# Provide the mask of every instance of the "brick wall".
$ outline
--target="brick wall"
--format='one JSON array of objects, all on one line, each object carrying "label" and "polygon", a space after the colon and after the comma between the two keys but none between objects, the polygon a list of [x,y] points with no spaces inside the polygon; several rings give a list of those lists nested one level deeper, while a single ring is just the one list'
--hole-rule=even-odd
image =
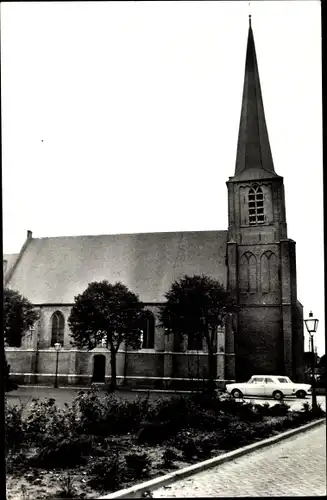
[{"label": "brick wall", "polygon": [[[38,369],[39,373],[50,373],[54,374],[56,367],[56,349],[50,350],[44,350],[39,352]],[[66,374],[69,373],[69,365],[70,355],[69,351],[60,351],[58,355],[58,373]]]},{"label": "brick wall", "polygon": [[179,378],[203,378],[203,376],[207,376],[208,370],[208,356],[204,354],[199,353],[199,355],[190,352],[186,354],[173,354],[173,376]]},{"label": "brick wall", "polygon": [[10,367],[10,373],[30,373],[34,354],[33,350],[23,350],[16,348],[11,348],[7,347],[6,350],[6,359]]},{"label": "brick wall", "polygon": [[254,374],[282,374],[284,370],[283,365],[283,342],[282,331],[281,312],[279,307],[251,307],[242,309],[239,313],[239,327],[236,339],[236,376],[237,380],[247,379]]}]

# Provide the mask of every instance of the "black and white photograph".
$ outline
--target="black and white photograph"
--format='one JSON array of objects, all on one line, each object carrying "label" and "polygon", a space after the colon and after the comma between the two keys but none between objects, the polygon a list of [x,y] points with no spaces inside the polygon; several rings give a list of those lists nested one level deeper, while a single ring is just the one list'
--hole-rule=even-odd
[{"label": "black and white photograph", "polygon": [[176,1],[4,2],[1,7],[2,192],[3,224],[3,356],[6,487],[6,500],[231,497],[326,496],[326,381],[324,283],[321,2],[317,0],[271,1]]}]

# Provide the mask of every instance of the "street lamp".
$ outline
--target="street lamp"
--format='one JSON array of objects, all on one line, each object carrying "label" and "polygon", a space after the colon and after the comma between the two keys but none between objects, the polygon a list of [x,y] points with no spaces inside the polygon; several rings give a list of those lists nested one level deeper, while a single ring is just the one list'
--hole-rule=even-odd
[{"label": "street lamp", "polygon": [[312,363],[312,407],[313,409],[317,407],[316,391],[315,374],[315,362],[314,339],[314,333],[316,333],[318,326],[319,320],[313,318],[313,314],[311,310],[308,319],[304,320],[307,330],[310,336],[311,343]]},{"label": "street lamp", "polygon": [[61,348],[61,344],[59,343],[55,343],[54,346],[56,350],[56,366],[55,375],[54,388],[57,388],[58,386],[58,368],[59,352]]},{"label": "street lamp", "polygon": [[33,347],[34,331],[35,331],[34,324],[29,326],[29,332],[28,339],[29,337],[30,346]]}]

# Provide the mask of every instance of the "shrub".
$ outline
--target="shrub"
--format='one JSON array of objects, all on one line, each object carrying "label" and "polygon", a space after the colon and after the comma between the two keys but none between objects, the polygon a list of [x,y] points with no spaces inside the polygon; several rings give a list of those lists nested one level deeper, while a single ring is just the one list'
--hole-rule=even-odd
[{"label": "shrub", "polygon": [[6,459],[6,469],[7,473],[22,475],[25,474],[26,470],[30,468],[29,460],[27,456],[28,452],[25,447],[18,449],[12,449],[7,452]]},{"label": "shrub", "polygon": [[189,398],[181,396],[174,396],[170,398],[160,398],[154,402],[148,410],[147,415],[147,420],[153,422],[168,422],[166,421],[174,422],[176,428],[182,426],[180,425],[185,425],[185,422],[190,413],[190,409],[191,405]]},{"label": "shrub", "polygon": [[238,408],[237,414],[240,419],[246,422],[259,422],[263,420],[263,415],[255,409],[254,405],[250,403],[245,403]]},{"label": "shrub", "polygon": [[304,402],[302,405],[302,410],[301,412],[305,421],[310,421],[316,419],[322,418],[326,416],[326,413],[322,408],[320,404],[317,404],[317,407],[313,408],[311,406],[308,402]]},{"label": "shrub", "polygon": [[268,402],[266,402],[262,404],[256,404],[255,403],[254,408],[258,414],[262,415],[263,417],[271,415],[270,414],[270,406]]},{"label": "shrub", "polygon": [[244,422],[240,422],[238,423],[232,424],[229,428],[222,430],[219,437],[219,447],[224,450],[231,450],[245,445],[252,441],[252,437],[254,434],[254,432],[249,425]]},{"label": "shrub", "polygon": [[61,436],[56,440],[54,440],[39,450],[37,454],[30,461],[31,465],[42,468],[51,468],[74,467],[78,465],[85,464],[87,457],[92,453],[93,443],[92,437],[83,435],[76,437],[69,437],[63,440]]},{"label": "shrub", "polygon": [[190,461],[194,458],[201,455],[201,450],[199,444],[200,439],[190,432],[186,431],[183,431],[178,433],[178,434],[175,438],[170,441],[177,449],[181,450],[183,456],[185,460]]},{"label": "shrub", "polygon": [[200,408],[204,410],[211,410],[215,412],[219,412],[222,408],[222,401],[221,401],[216,393],[193,393],[189,398],[190,401],[193,406],[196,407]]},{"label": "shrub", "polygon": [[83,432],[90,434],[106,436],[128,432],[134,432],[138,430],[142,420],[148,411],[149,405],[149,398],[142,398],[140,397],[133,401],[127,401],[110,392],[100,396],[97,389],[93,388],[85,393],[80,392],[76,400],[80,415],[80,425]]},{"label": "shrub", "polygon": [[169,448],[168,448],[162,453],[163,466],[167,468],[171,468],[175,465],[174,464],[173,462],[178,459],[178,455],[177,454],[173,449]]},{"label": "shrub", "polygon": [[210,457],[214,448],[214,444],[213,443],[209,437],[204,437],[203,439],[198,442],[198,447],[200,448],[200,452],[199,457],[204,458],[202,459],[208,458]]},{"label": "shrub", "polygon": [[6,455],[10,451],[16,451],[22,447],[25,443],[25,434],[23,418],[22,414],[23,414],[24,407],[22,404],[20,407],[16,405],[10,408],[5,401],[5,445]]},{"label": "shrub", "polygon": [[184,429],[193,429],[211,431],[227,426],[232,420],[230,415],[226,415],[221,412],[221,403],[216,394],[207,394],[195,393],[190,396],[176,398],[176,396],[168,400],[159,401],[153,408],[152,413],[147,417],[152,421],[170,421],[175,433]]},{"label": "shrub", "polygon": [[326,413],[322,408],[320,404],[318,404],[316,408],[312,408],[311,411],[314,419],[317,419],[322,418],[326,416]]},{"label": "shrub", "polygon": [[269,415],[274,416],[285,416],[289,413],[290,407],[290,406],[285,403],[278,403],[270,407],[269,411]]},{"label": "shrub", "polygon": [[176,422],[174,419],[173,421],[163,422],[142,422],[141,427],[137,435],[137,440],[139,443],[156,444],[160,444],[162,443],[178,432],[178,427],[180,426],[175,427]]},{"label": "shrub", "polygon": [[302,411],[305,412],[310,412],[311,407],[309,403],[309,401],[308,403],[307,401],[303,403],[302,406]]},{"label": "shrub", "polygon": [[181,449],[183,456],[187,461],[191,461],[201,453],[197,444],[196,440],[192,438],[191,438],[181,443]]},{"label": "shrub", "polygon": [[79,429],[79,424],[76,415],[76,409],[74,405],[70,406],[66,404],[64,410],[58,409],[53,398],[47,399],[43,402],[37,398],[33,398],[23,425],[24,429],[25,441],[33,445],[45,446],[49,444],[53,443],[54,439],[65,438],[75,434]]},{"label": "shrub", "polygon": [[247,434],[252,438],[256,438],[265,439],[271,436],[276,428],[276,422],[272,422],[267,421],[263,422],[258,422],[251,426],[250,432]]},{"label": "shrub", "polygon": [[298,426],[299,421],[291,414],[289,415],[287,415],[282,421],[282,430],[287,430]]},{"label": "shrub", "polygon": [[74,486],[74,482],[70,473],[68,472],[64,477],[59,480],[61,486],[59,491],[53,496],[50,498],[59,498],[64,499],[69,498],[76,498],[77,494],[76,490]]},{"label": "shrub", "polygon": [[128,479],[135,479],[148,476],[151,463],[150,459],[146,453],[140,454],[132,453],[134,454],[129,454],[125,455],[125,459],[127,467],[125,474]]},{"label": "shrub", "polygon": [[123,479],[124,473],[124,465],[120,462],[118,452],[117,454],[107,457],[99,458],[93,462],[91,468],[89,469],[89,473],[91,477],[88,482],[89,485],[95,489],[114,491],[114,490],[118,489]]},{"label": "shrub", "polygon": [[243,401],[239,401],[235,400],[232,396],[229,396],[221,400],[221,411],[234,415],[238,413],[239,407],[243,405],[244,403]]}]

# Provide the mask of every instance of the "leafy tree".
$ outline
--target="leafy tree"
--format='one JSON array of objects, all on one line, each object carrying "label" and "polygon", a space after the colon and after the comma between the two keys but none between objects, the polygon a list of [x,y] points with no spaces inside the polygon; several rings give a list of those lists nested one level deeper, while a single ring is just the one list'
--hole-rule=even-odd
[{"label": "leafy tree", "polygon": [[12,347],[20,347],[22,338],[27,330],[38,320],[39,315],[27,298],[23,297],[19,292],[6,288],[4,291],[4,339],[7,344]]},{"label": "leafy tree", "polygon": [[81,348],[93,349],[102,341],[104,341],[111,354],[111,382],[110,387],[113,392],[116,387],[116,355],[120,346],[123,341],[127,342],[129,346],[136,348],[140,348],[140,331],[137,326],[137,322],[141,315],[144,307],[137,295],[130,291],[126,286],[119,282],[113,285],[105,280],[101,282],[93,282],[89,284],[87,289],[81,294],[75,297],[75,303],[72,308],[68,323],[72,333],[73,340],[72,345]]},{"label": "leafy tree", "polygon": [[167,301],[161,308],[160,313],[160,319],[164,327],[175,335],[180,339],[186,336],[190,336],[198,340],[205,339],[208,349],[208,373],[211,389],[215,385],[213,381],[216,377],[216,358],[215,354],[217,327],[222,326],[225,322],[227,314],[235,310],[235,305],[229,293],[225,291],[220,282],[205,275],[200,275],[186,276],[174,282],[165,297]]},{"label": "leafy tree", "polygon": [[[11,347],[20,347],[22,338],[27,330],[37,321],[39,316],[38,313],[30,302],[18,292],[5,287],[4,292],[3,312],[4,322],[3,326],[4,330],[4,343]],[[18,387],[9,379],[10,366],[7,362],[5,353],[5,349],[3,354],[4,358],[4,371],[5,391],[13,390]]]}]

